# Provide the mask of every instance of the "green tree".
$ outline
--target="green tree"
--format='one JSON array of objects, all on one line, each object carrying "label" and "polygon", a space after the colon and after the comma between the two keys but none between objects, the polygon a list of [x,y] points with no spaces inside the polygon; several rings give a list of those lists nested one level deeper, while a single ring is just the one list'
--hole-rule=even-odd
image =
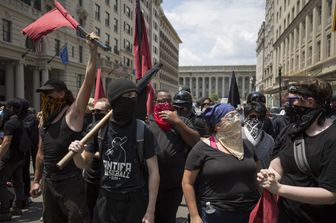
[{"label": "green tree", "polygon": [[218,102],[219,98],[219,97],[216,93],[212,93],[209,97],[212,101],[217,102]]}]

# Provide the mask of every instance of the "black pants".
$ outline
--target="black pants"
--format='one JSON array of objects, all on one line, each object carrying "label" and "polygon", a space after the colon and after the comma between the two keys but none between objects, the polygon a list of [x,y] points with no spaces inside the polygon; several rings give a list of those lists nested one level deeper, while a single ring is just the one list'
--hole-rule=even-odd
[{"label": "black pants", "polygon": [[[1,209],[8,209],[12,206],[12,202],[15,197],[15,202],[14,206],[17,207],[21,207],[21,205],[23,197],[23,188],[22,169],[24,162],[24,160],[12,162],[4,162],[0,159],[0,197]],[[8,189],[7,184],[6,184],[9,179],[11,179],[14,187],[15,195]]]},{"label": "black pants", "polygon": [[155,223],[175,223],[176,221],[176,216],[178,208],[182,200],[183,195],[182,188],[172,188],[168,189],[160,189],[158,193],[155,212]]},{"label": "black pants", "polygon": [[24,199],[28,199],[26,198],[30,197],[30,187],[31,183],[30,174],[30,151],[28,151],[25,156],[25,162],[23,166],[23,173],[24,191]]},{"label": "black pants", "polygon": [[135,192],[123,193],[114,193],[106,191],[103,189],[101,189],[97,200],[95,209],[94,214],[93,222],[96,223],[141,223],[143,217],[146,211],[148,202],[147,195],[144,190],[140,190]]},{"label": "black pants", "polygon": [[98,196],[99,192],[100,185],[98,184],[91,184],[93,183],[86,182],[86,194],[87,204],[90,218],[92,221],[94,210]]},{"label": "black pants", "polygon": [[43,189],[43,194],[44,208],[43,219],[45,223],[58,223],[62,222],[73,223],[85,223],[89,222],[89,219],[86,203],[85,183],[81,177],[82,176],[72,176],[67,179],[63,180],[52,180],[46,177],[44,178]]}]

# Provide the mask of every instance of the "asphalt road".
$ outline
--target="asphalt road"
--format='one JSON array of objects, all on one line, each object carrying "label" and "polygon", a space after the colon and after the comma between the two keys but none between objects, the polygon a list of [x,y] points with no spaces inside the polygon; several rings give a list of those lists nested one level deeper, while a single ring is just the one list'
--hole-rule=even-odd
[{"label": "asphalt road", "polygon": [[[41,223],[40,219],[42,215],[42,198],[40,197],[38,198],[33,200],[33,203],[28,206],[27,209],[23,209],[23,213],[22,216],[14,216],[11,222],[26,222],[37,223]],[[184,201],[183,201],[178,210],[176,221],[176,223],[187,223],[187,212],[188,214],[187,208]]]}]

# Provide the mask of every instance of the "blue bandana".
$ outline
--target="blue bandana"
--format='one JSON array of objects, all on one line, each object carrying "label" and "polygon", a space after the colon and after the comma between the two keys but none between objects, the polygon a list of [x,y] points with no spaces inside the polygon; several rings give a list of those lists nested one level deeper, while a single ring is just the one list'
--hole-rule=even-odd
[{"label": "blue bandana", "polygon": [[207,109],[203,112],[203,116],[209,126],[213,126],[220,122],[221,118],[225,116],[228,113],[235,110],[235,108],[230,104],[215,104],[215,105],[205,108]]}]

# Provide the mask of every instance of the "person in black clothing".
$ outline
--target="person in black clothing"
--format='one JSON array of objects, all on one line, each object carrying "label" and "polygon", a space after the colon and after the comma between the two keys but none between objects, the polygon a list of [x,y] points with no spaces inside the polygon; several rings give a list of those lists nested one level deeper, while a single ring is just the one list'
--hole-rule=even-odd
[{"label": "person in black clothing", "polygon": [[160,223],[175,223],[177,210],[180,203],[181,203],[183,194],[181,184],[187,151],[187,146],[192,147],[199,139],[199,135],[189,120],[183,117],[179,117],[175,111],[173,111],[171,95],[166,91],[162,90],[157,92],[154,108],[154,114],[149,117],[148,121],[148,125],[158,142],[160,150],[157,153],[158,158],[159,170],[161,176],[159,190],[156,205],[155,222]]},{"label": "person in black clothing", "polygon": [[198,116],[193,112],[192,103],[192,98],[191,94],[187,91],[183,90],[180,90],[180,91],[176,93],[173,99],[173,106],[176,110],[178,115],[185,118],[189,119],[199,133],[201,137],[205,137],[209,135],[209,131],[205,121],[202,117],[203,116]]},{"label": "person in black clothing", "polygon": [[[247,95],[247,103],[256,102],[260,102],[265,104],[266,103],[266,99],[264,95],[262,93],[255,91],[256,92],[252,92]],[[273,125],[271,120],[266,116],[264,122],[263,129],[265,132],[273,137],[274,140],[276,136],[274,133],[274,130]]]},{"label": "person in black clothing", "polygon": [[334,222],[336,218],[336,180],[335,176],[336,168],[336,141],[335,134],[336,130],[335,117],[330,107],[330,101],[332,94],[332,88],[329,83],[319,79],[309,79],[300,82],[289,87],[288,102],[286,113],[289,117],[291,123],[284,129],[276,142],[273,155],[274,157],[268,169],[264,169],[259,172],[257,179],[262,187],[279,196],[278,206],[279,208],[279,223],[295,223],[299,222],[312,223],[317,223],[321,222],[325,223]]},{"label": "person in black clothing", "polygon": [[[204,115],[213,133],[210,137],[201,139],[193,148],[188,155],[185,167],[182,183],[183,191],[188,207],[192,223],[197,222],[215,223],[222,222],[247,223],[249,219],[250,212],[257,202],[259,197],[255,177],[258,169],[257,160],[253,145],[247,140],[242,139],[241,125],[238,113],[232,105],[228,104],[218,104],[209,107],[205,110]],[[196,178],[198,179],[199,189],[195,191],[194,185]],[[198,193],[200,204],[199,210],[195,194]]]},{"label": "person in black clothing", "polygon": [[[61,170],[57,168],[56,164],[67,154],[69,144],[73,141],[81,138],[82,134],[85,111],[95,79],[97,47],[91,41],[87,41],[90,48],[90,56],[87,66],[85,78],[75,100],[72,94],[63,81],[55,79],[50,79],[41,87],[36,91],[41,93],[42,124],[38,152],[36,159],[36,166],[34,179],[31,188],[31,195],[35,197],[39,196],[41,188],[40,183],[43,168],[43,197],[44,207],[43,220],[47,222],[69,222],[84,223],[89,221],[85,197],[85,183],[83,182],[81,170],[71,161]],[[97,38],[96,34],[92,33],[87,37],[90,40]]]},{"label": "person in black clothing", "polygon": [[[4,137],[0,147],[0,216],[0,220],[10,220],[12,216],[11,212],[15,212],[15,214],[21,213],[21,206],[23,198],[23,180],[22,178],[23,174],[22,172],[25,159],[25,153],[19,150],[19,145],[22,135],[23,126],[18,116],[21,110],[21,104],[19,99],[9,99],[5,104],[4,111],[4,128],[3,126]],[[15,191],[15,195],[10,191],[8,189],[6,183],[11,178]],[[15,196],[15,202],[12,209],[11,208]]]},{"label": "person in black clothing", "polygon": [[[101,174],[100,185],[100,189],[94,212],[93,222],[130,223],[154,223],[155,206],[160,177],[158,169],[157,158],[155,152],[157,150],[157,143],[153,134],[143,122],[135,119],[135,114],[138,92],[138,88],[132,81],[125,79],[119,79],[112,82],[108,89],[108,99],[113,111],[112,117],[108,121],[106,128],[106,134],[100,148],[97,139],[90,142],[83,152],[84,147],[79,141],[75,141],[70,144],[69,149],[77,154],[74,158],[75,164],[81,168],[86,168],[92,160],[98,148],[100,156],[100,170]],[[144,128],[143,137],[143,161],[138,154],[137,129],[139,124],[142,124]],[[146,172],[142,171],[147,168]],[[144,175],[148,174],[148,178]]]},{"label": "person in black clothing", "polygon": [[[86,192],[87,204],[90,216],[91,221],[93,217],[93,213],[96,202],[98,195],[100,184],[99,186],[100,178],[100,169],[99,152],[96,152],[94,157],[91,163],[88,167],[84,169],[83,173],[83,177],[86,182]],[[87,129],[88,129],[86,132],[93,128],[95,124],[101,120],[108,112],[110,110],[110,106],[107,98],[100,98],[95,104],[92,110],[93,117],[93,121],[91,125],[88,125]]]}]

